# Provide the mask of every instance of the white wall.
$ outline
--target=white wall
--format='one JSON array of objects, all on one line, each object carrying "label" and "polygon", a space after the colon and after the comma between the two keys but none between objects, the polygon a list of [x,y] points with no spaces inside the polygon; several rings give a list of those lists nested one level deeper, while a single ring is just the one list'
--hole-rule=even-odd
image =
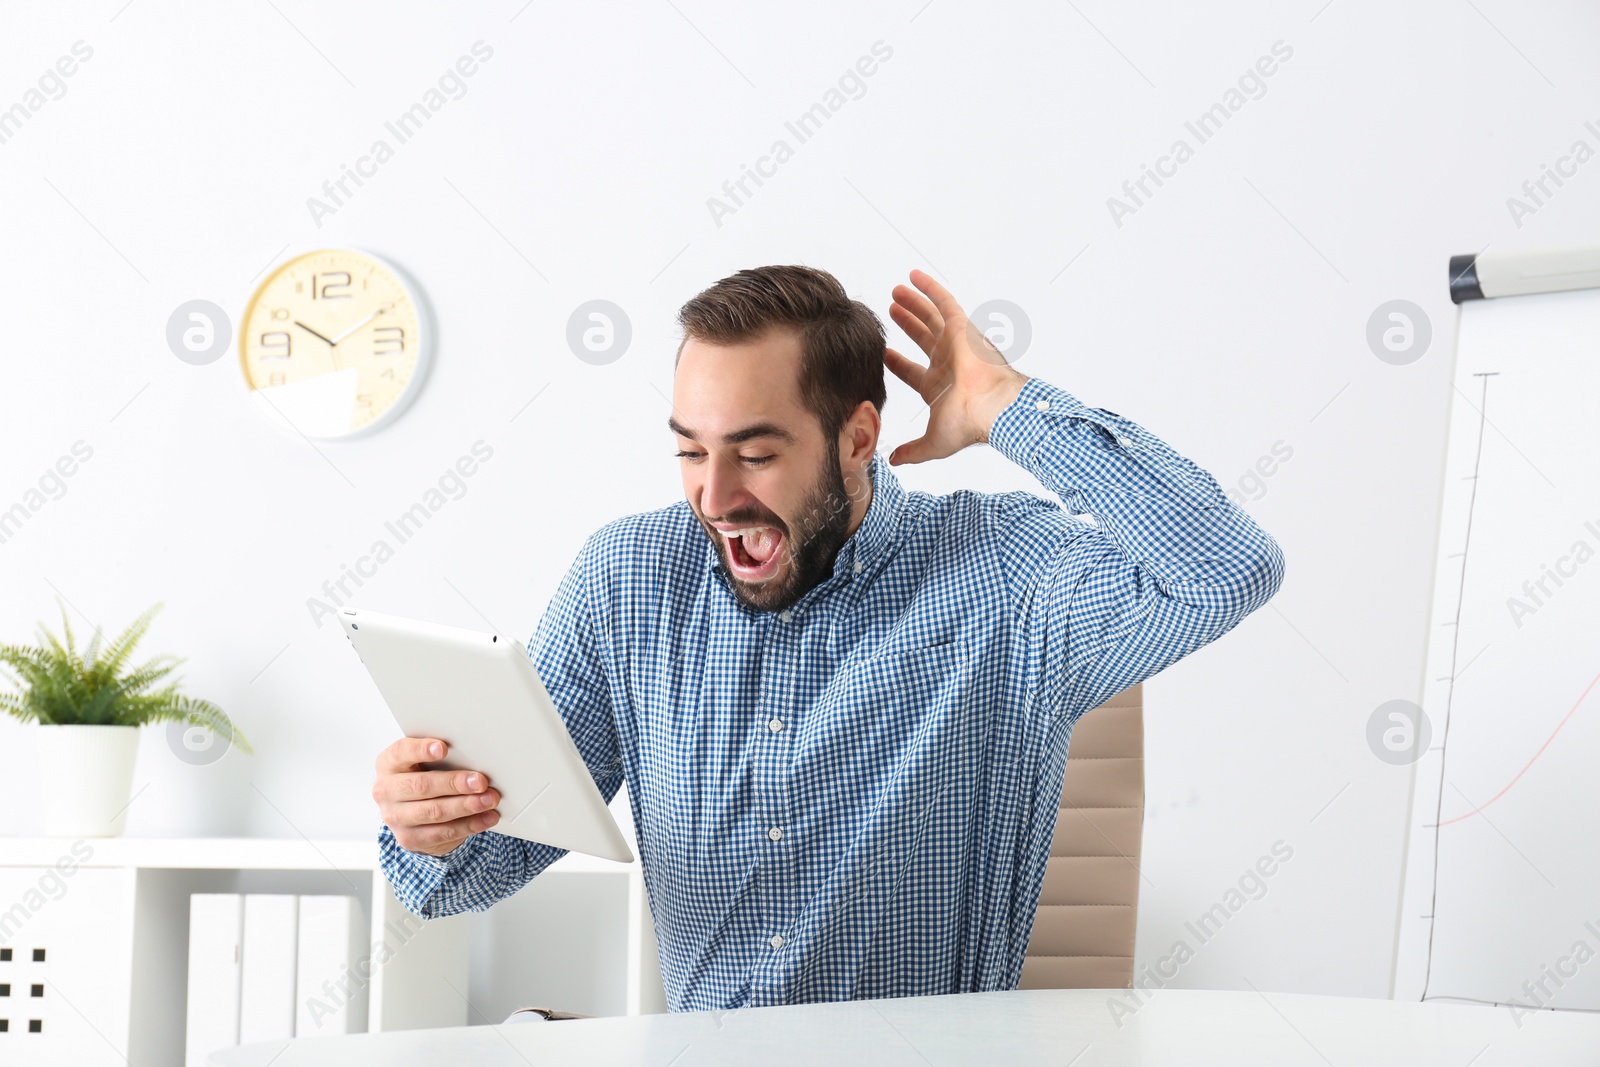
[{"label": "white wall", "polygon": [[[478,439],[494,447],[493,461],[359,592],[357,604],[526,636],[582,537],[609,517],[669,502],[679,492],[665,422],[677,304],[714,279],[747,264],[800,261],[827,267],[878,309],[911,266],[936,270],[968,306],[1002,297],[1027,309],[1034,339],[1020,366],[1144,424],[1233,486],[1280,440],[1294,450],[1248,506],[1287,551],[1287,581],[1271,606],[1148,685],[1148,805],[1139,956],[1152,963],[1278,839],[1294,857],[1177,976],[1177,985],[1378,995],[1388,992],[1409,777],[1368,752],[1365,720],[1383,700],[1419,697],[1453,325],[1443,277],[1451,252],[1584,241],[1600,223],[1600,164],[1589,164],[1519,227],[1505,201],[1589,132],[1600,74],[1591,59],[1600,13],[1580,2],[1117,4],[1109,3],[673,4],[216,4],[110,0],[89,5],[11,5],[0,16],[0,109],[81,39],[94,55],[0,150],[0,304],[6,333],[0,391],[0,508],[9,507],[79,439],[94,455],[0,552],[0,640],[22,640],[62,595],[86,618],[115,627],[158,598],[168,603],[146,650],[184,653],[189,688],[231,711],[260,751],[198,768],[176,759],[159,730],[144,737],[129,834],[370,835],[370,764],[395,727],[334,625],[314,626],[305,604]],[[167,351],[165,320],[181,301],[206,297],[237,315],[263,268],[295,251],[348,244],[388,255],[418,279],[438,320],[437,364],[415,408],[377,437],[314,449],[256,417],[232,358],[194,368]],[[494,57],[320,229],[305,204],[480,39]],[[1136,214],[1114,222],[1106,202],[1281,39],[1294,55]],[[717,225],[706,203],[880,39],[894,55],[747,203]],[[30,730],[0,723],[0,833],[34,833],[53,784],[37,782]],[[563,342],[568,313],[596,296],[624,306],[635,328],[632,349],[609,367],[580,363]],[[1395,297],[1416,301],[1433,320],[1433,346],[1409,367],[1380,363],[1363,338],[1370,313]],[[992,452],[976,450],[903,476],[916,489],[1034,487]],[[911,395],[895,383],[885,418],[889,445],[920,433]]]}]

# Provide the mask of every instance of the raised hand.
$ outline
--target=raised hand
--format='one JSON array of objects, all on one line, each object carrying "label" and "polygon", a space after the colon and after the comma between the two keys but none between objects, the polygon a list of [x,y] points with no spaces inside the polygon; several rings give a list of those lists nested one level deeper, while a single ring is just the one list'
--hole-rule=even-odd
[{"label": "raised hand", "polygon": [[909,276],[914,289],[904,285],[894,287],[890,317],[928,356],[926,367],[887,347],[884,359],[889,370],[921,395],[930,408],[926,430],[922,436],[899,446],[890,454],[890,464],[915,463],[946,457],[972,444],[987,442],[995,418],[1018,396],[1028,377],[1012,369],[993,345],[973,326],[951,293],[927,273],[914,269]]}]

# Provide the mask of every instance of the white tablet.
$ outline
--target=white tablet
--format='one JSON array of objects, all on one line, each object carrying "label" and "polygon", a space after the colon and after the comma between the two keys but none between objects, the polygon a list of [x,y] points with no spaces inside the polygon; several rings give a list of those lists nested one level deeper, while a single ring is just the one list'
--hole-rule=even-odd
[{"label": "white tablet", "polygon": [[439,738],[450,745],[446,759],[424,765],[430,769],[481,770],[500,794],[500,821],[489,831],[622,862],[635,859],[529,657],[515,642],[499,641],[498,636],[361,610],[342,609],[339,620],[405,736]]}]

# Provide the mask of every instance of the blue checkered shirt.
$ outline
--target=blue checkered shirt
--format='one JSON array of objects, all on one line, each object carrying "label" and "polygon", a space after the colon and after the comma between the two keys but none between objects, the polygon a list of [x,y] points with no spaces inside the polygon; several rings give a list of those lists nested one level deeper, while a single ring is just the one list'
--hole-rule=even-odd
[{"label": "blue checkered shirt", "polygon": [[[1081,714],[1222,635],[1276,592],[1285,567],[1279,546],[1203,470],[1137,424],[1033,378],[991,428],[991,447],[1033,473],[1061,504],[1025,493],[905,492],[880,454],[873,461],[874,492],[862,523],[838,553],[831,575],[784,612],[752,611],[735,600],[711,542],[685,502],[613,522],[588,539],[541,620],[528,649],[604,796],[627,784],[670,1009],[692,1010],[1015,988],[1021,972],[1052,839],[1072,725]],[[564,853],[492,832],[475,835],[442,859],[401,849],[386,826],[379,834],[383,866],[401,902],[424,918],[488,908],[517,891]]]}]

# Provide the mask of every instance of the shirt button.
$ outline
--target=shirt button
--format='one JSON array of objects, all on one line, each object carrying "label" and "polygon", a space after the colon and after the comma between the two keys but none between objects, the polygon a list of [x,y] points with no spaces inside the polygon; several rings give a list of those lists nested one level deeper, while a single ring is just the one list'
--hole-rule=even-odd
[{"label": "shirt button", "polygon": [[781,949],[784,943],[784,938],[780,935],[773,935],[768,942],[771,947],[775,950]]},{"label": "shirt button", "polygon": [[852,566],[852,572],[855,574],[859,574],[863,569],[863,563],[857,559]]},{"label": "shirt button", "polygon": [[1126,437],[1118,437],[1118,443],[1124,447],[1132,447],[1132,441]]},{"label": "shirt button", "polygon": [[778,827],[772,827],[767,831],[767,835],[770,840],[775,842],[780,840],[783,835],[782,829]]},{"label": "shirt button", "polygon": [[772,733],[777,733],[783,730],[784,724],[781,719],[774,717],[767,722],[767,727]]},{"label": "shirt button", "polygon": [[1050,401],[1042,398],[1035,401],[1034,406],[1037,411],[1044,412],[1048,411],[1050,408]]},{"label": "shirt button", "polygon": [[790,610],[785,610],[780,613],[779,617],[784,623],[788,623],[792,621],[793,615]]}]

